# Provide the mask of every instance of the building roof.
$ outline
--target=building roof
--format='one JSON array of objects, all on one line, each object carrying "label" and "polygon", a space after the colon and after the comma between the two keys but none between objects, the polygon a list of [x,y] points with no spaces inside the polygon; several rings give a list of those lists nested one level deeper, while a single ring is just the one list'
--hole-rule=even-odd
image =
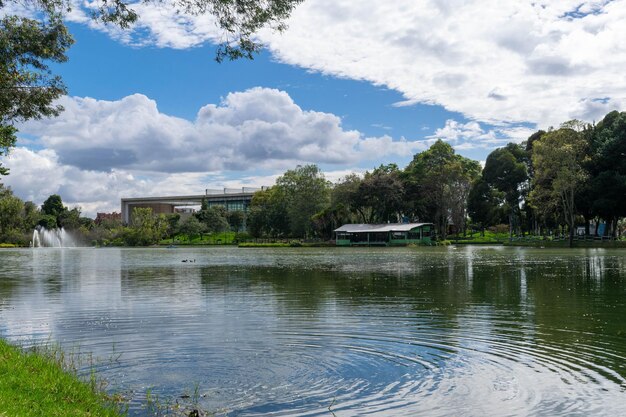
[{"label": "building roof", "polygon": [[346,224],[334,230],[336,232],[356,233],[379,232],[409,231],[416,228],[426,225],[432,225],[432,223],[388,223],[386,224]]}]

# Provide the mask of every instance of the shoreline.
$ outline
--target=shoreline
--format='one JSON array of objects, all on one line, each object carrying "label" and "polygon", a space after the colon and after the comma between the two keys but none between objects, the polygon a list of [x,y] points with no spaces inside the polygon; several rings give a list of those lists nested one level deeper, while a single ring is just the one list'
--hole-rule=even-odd
[{"label": "shoreline", "polygon": [[121,417],[125,415],[120,399],[110,396],[103,391],[93,372],[89,381],[82,380],[71,365],[64,362],[64,355],[46,348],[40,349],[23,349],[0,337],[0,416],[38,416]]},{"label": "shoreline", "polygon": [[[223,247],[254,248],[352,248],[375,247],[402,248],[411,247],[415,248],[420,247],[463,246],[496,246],[519,247],[562,248],[569,248],[569,242],[565,240],[551,241],[553,240],[532,240],[494,241],[492,242],[480,241],[475,242],[463,240],[456,241],[452,240],[446,240],[446,241],[435,243],[431,245],[394,245],[390,246],[380,245],[366,246],[368,245],[342,246],[337,246],[331,243],[323,242],[311,243],[295,241],[285,242],[248,242],[221,244],[163,244],[143,246],[119,246],[115,245],[97,246],[77,246],[71,248],[92,248],[96,249],[117,248],[150,248],[171,249],[194,248]],[[626,240],[574,240],[572,248],[626,248]],[[31,247],[8,244],[0,244],[0,250],[17,249],[26,249]]]}]

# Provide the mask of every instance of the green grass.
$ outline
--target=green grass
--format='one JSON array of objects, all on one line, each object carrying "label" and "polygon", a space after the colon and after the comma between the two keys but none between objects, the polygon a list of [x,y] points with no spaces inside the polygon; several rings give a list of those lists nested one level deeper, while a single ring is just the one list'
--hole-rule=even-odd
[{"label": "green grass", "polygon": [[173,238],[164,239],[159,243],[162,245],[210,245],[233,244],[237,238],[237,233],[228,231],[230,232],[224,232],[209,234],[205,234],[201,236],[197,235],[190,237],[181,233]]},{"label": "green grass", "polygon": [[461,235],[452,235],[447,237],[452,243],[457,244],[499,244],[509,239],[508,233],[497,233],[489,230],[485,230],[484,236],[477,232],[473,233],[469,233],[465,236]]},{"label": "green grass", "polygon": [[62,353],[47,348],[25,351],[10,345],[0,338],[0,417],[25,417],[32,416],[61,417],[118,417],[122,415],[117,404],[101,390],[93,372],[88,382],[81,381],[76,375],[75,370],[68,370],[66,358]]},{"label": "green grass", "polygon": [[18,247],[18,245],[7,243],[0,243],[0,248],[14,248]]}]

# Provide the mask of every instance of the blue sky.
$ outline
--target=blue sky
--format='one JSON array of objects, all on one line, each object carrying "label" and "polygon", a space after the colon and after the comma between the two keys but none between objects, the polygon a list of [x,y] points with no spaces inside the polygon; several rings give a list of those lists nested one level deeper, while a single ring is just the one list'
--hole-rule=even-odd
[{"label": "blue sky", "polygon": [[180,16],[167,0],[159,5],[136,3],[141,20],[130,32],[100,25],[88,18],[90,4],[76,3],[66,20],[77,42],[69,52],[69,62],[53,66],[68,84],[68,95],[59,100],[67,109],[58,118],[21,124],[19,144],[3,162],[12,172],[3,180],[21,197],[40,204],[49,194],[58,193],[69,206],[80,206],[85,214],[118,210],[120,197],[197,193],[207,188],[270,185],[280,173],[298,164],[317,163],[332,182],[351,172],[361,173],[382,163],[396,162],[401,168],[436,139],[446,140],[462,155],[481,161],[494,149],[510,141],[521,142],[538,128],[544,129],[574,118],[592,122],[612,110],[626,108],[626,27],[626,0],[609,0],[544,2],[511,0],[400,0],[388,3],[371,0],[307,0],[294,11],[285,33],[262,30],[257,37],[266,47],[253,61],[215,62],[215,44],[222,36],[210,16]]},{"label": "blue sky", "polygon": [[[225,61],[219,65],[214,59],[216,47],[211,44],[183,50],[151,47],[140,48],[122,44],[111,39],[106,34],[90,30],[80,25],[72,24],[71,31],[77,41],[69,53],[70,63],[55,66],[55,71],[62,75],[72,96],[87,96],[105,100],[117,100],[130,94],[141,93],[157,101],[161,112],[191,120],[195,118],[198,109],[208,103],[217,103],[230,92],[241,91],[260,86],[286,91],[302,109],[333,113],[341,117],[344,129],[356,129],[368,136],[386,134],[418,140],[430,135],[449,119],[468,121],[459,113],[451,112],[438,105],[416,104],[399,108],[393,105],[404,100],[400,92],[368,82],[326,75],[300,67],[280,63],[265,49],[252,60]],[[482,157],[483,151],[475,156]]]}]

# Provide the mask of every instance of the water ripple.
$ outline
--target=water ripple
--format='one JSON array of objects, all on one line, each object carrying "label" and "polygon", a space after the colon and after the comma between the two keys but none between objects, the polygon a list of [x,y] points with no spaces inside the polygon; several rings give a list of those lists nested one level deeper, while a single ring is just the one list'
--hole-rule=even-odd
[{"label": "water ripple", "polygon": [[[99,356],[98,369],[114,388],[131,394],[131,416],[144,416],[142,405],[148,389],[164,398],[176,398],[198,386],[201,406],[221,416],[342,416],[365,415],[388,416],[560,416],[618,416],[626,406],[626,332],[622,323],[626,308],[626,262],[620,252],[587,250],[574,252],[497,248],[398,250],[371,249],[357,250],[243,250],[233,249],[125,250],[8,251],[0,253],[0,335],[29,344],[49,340]],[[197,259],[193,264],[180,264],[181,257]]]}]

